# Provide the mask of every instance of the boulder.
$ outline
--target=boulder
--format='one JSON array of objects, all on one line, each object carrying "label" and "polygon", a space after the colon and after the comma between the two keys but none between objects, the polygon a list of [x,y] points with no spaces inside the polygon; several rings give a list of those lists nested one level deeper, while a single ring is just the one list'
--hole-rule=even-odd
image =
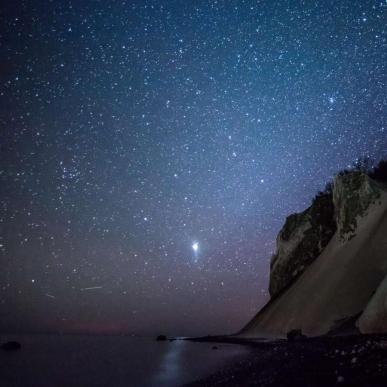
[{"label": "boulder", "polygon": [[157,335],[156,341],[166,341],[167,339],[168,338],[164,335],[159,335],[158,337]]},{"label": "boulder", "polygon": [[303,340],[304,340],[308,337],[303,334],[301,329],[296,329],[289,331],[286,336],[288,341],[291,342]]}]

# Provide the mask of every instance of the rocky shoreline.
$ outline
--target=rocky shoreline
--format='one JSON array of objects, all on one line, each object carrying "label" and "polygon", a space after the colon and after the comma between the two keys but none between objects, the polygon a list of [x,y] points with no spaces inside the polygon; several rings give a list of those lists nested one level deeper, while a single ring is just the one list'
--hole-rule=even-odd
[{"label": "rocky shoreline", "polygon": [[249,346],[251,350],[249,355],[235,363],[206,378],[187,385],[187,387],[238,386],[314,386],[368,386],[379,387],[387,385],[387,335],[355,335],[351,336],[329,336],[310,338],[292,342],[285,340],[280,340],[268,342],[252,341],[228,337],[212,337],[193,339],[195,341],[208,341],[218,343],[216,346],[218,350],[222,350],[221,342],[241,344]]}]

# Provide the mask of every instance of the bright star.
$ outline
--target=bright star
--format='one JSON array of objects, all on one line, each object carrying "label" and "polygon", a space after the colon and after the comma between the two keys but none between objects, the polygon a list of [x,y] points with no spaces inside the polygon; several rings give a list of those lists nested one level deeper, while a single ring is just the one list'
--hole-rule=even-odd
[{"label": "bright star", "polygon": [[194,242],[192,245],[192,248],[195,253],[197,253],[199,249],[199,244],[198,242]]}]

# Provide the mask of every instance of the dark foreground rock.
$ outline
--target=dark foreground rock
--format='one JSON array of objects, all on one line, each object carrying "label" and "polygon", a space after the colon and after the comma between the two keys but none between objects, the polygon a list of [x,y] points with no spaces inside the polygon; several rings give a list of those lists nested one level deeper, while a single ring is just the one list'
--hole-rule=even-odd
[{"label": "dark foreground rock", "polygon": [[284,340],[270,343],[249,343],[251,350],[250,354],[236,363],[203,380],[188,385],[191,387],[228,386],[285,386],[289,387],[300,386],[353,386],[376,387],[387,386],[387,336],[363,335],[344,337],[323,337],[290,342]]},{"label": "dark foreground rock", "polygon": [[290,343],[291,342],[299,340],[303,340],[307,338],[308,337],[302,334],[302,330],[296,329],[295,330],[291,330],[291,331],[287,333],[287,339]]},{"label": "dark foreground rock", "polygon": [[168,338],[164,335],[159,335],[158,337],[157,335],[156,341],[166,341],[167,339]]},{"label": "dark foreground rock", "polygon": [[1,349],[7,351],[13,351],[21,349],[21,344],[19,342],[15,341],[11,341],[4,343],[1,345]]}]

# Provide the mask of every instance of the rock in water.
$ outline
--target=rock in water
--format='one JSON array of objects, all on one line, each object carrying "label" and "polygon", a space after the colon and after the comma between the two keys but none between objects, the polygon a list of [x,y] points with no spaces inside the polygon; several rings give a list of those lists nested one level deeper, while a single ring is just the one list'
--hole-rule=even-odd
[{"label": "rock in water", "polygon": [[1,346],[1,350],[2,349],[6,351],[12,351],[21,349],[21,344],[19,342],[15,341],[10,341],[5,343],[4,342]]},{"label": "rock in water", "polygon": [[166,341],[167,339],[168,338],[164,335],[159,335],[158,337],[157,335],[156,341]]},{"label": "rock in water", "polygon": [[352,321],[357,324],[362,333],[387,331],[387,280],[382,283],[387,275],[387,187],[360,172],[351,172],[335,177],[332,197],[321,195],[316,199],[312,206],[302,213],[290,216],[287,220],[277,239],[277,250],[271,264],[270,286],[271,300],[237,335],[244,337],[285,337],[291,330],[300,329],[308,336],[315,336],[336,330],[343,321]]}]

